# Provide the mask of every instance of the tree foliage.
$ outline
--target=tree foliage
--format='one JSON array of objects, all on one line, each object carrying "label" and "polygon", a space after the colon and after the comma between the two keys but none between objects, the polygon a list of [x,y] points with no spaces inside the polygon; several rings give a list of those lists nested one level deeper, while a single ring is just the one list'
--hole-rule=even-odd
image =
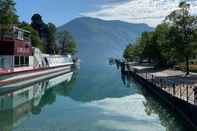
[{"label": "tree foliage", "polygon": [[46,53],[53,54],[59,53],[58,52],[58,50],[56,40],[56,26],[52,23],[47,23],[49,24],[44,23],[43,19],[42,21],[42,16],[39,14],[34,14],[31,19],[32,21],[31,25],[38,33],[40,37],[40,38],[43,42],[46,49]]},{"label": "tree foliage", "polygon": [[62,54],[65,54],[66,53],[74,55],[77,51],[77,47],[75,42],[73,38],[70,34],[69,32],[65,31],[66,32],[59,34],[62,35],[60,39],[60,42],[62,46]]},{"label": "tree foliage", "polygon": [[42,19],[42,16],[39,14],[34,14],[31,19],[32,20],[31,25],[39,34],[40,38],[44,37],[46,33],[46,26]]},{"label": "tree foliage", "polygon": [[3,37],[5,32],[7,32],[13,25],[18,23],[18,16],[16,15],[15,2],[12,0],[0,0],[0,33],[1,37]]},{"label": "tree foliage", "polygon": [[[188,75],[189,73],[189,59],[194,56],[195,56],[197,49],[197,17],[190,14],[190,5],[185,2],[181,2],[178,9],[177,9],[168,15],[163,23],[157,26],[154,32],[146,32],[142,33],[142,34],[138,41],[137,40],[138,45],[135,47],[138,53],[134,53],[143,60],[144,59],[151,61],[157,65],[164,66],[169,65],[173,65],[173,64],[185,61],[187,69],[186,71]],[[132,60],[133,56],[131,56],[131,59],[129,58],[126,59]],[[130,49],[131,46],[126,47]],[[134,49],[132,49],[131,51],[132,53]],[[129,54],[131,53],[126,53]]]},{"label": "tree foliage", "polygon": [[158,59],[159,54],[158,54],[159,52],[157,43],[154,41],[153,42],[154,34],[153,32],[144,32],[141,37],[140,44],[143,48],[141,55],[142,58],[144,59],[153,60],[157,61]]},{"label": "tree foliage", "polygon": [[76,44],[74,40],[71,35],[67,32],[66,31],[63,33],[57,33],[57,31],[56,26],[52,23],[45,24],[43,20],[42,21],[42,16],[38,14],[34,14],[32,17],[32,21],[31,25],[38,33],[40,37],[40,38],[43,42],[46,49],[46,52],[50,54],[55,54],[61,51],[60,50],[58,47],[58,40],[62,46],[62,50],[61,53],[63,54],[68,53],[74,55],[76,52]]},{"label": "tree foliage", "polygon": [[179,5],[179,9],[176,10],[166,17],[166,23],[168,23],[171,28],[170,32],[171,34],[169,38],[172,45],[173,45],[176,55],[176,57],[182,60],[182,58],[185,58],[186,66],[186,71],[188,75],[189,73],[189,60],[196,52],[195,47],[196,49],[196,30],[197,18],[196,16],[192,16],[189,11],[190,11],[190,5],[185,2],[181,2]]},{"label": "tree foliage", "polygon": [[47,32],[48,36],[47,37],[47,53],[52,54],[59,52],[58,51],[56,43],[56,26],[52,23],[48,23],[47,28]]},{"label": "tree foliage", "polygon": [[137,53],[136,55],[137,51],[136,53],[137,49],[138,48],[133,47],[135,46],[131,44],[130,43],[124,51],[123,57],[129,61],[132,61],[136,59]]},{"label": "tree foliage", "polygon": [[76,44],[73,40],[69,42],[65,50],[66,53],[74,55],[77,51],[76,48]]}]

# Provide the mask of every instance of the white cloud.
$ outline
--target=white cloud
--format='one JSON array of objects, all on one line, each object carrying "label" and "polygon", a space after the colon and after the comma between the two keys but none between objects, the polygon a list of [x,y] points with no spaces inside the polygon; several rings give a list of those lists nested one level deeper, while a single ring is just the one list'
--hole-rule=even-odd
[{"label": "white cloud", "polygon": [[[176,9],[181,0],[132,0],[119,4],[112,4],[102,5],[100,9],[96,11],[90,12],[86,12],[81,14],[81,15],[86,16],[98,18],[106,20],[120,20],[132,23],[145,23],[149,25],[154,27],[160,23],[161,23],[165,16],[166,16],[175,9]],[[188,2],[192,4],[191,9],[193,14],[197,14],[197,0],[188,0]]]}]

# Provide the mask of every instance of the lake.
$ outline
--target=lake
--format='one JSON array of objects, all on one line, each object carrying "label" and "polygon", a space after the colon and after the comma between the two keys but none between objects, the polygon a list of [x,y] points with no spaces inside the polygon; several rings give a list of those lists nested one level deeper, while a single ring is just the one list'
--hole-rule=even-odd
[{"label": "lake", "polygon": [[125,77],[121,75],[120,71],[114,67],[107,64],[105,65],[84,65],[82,64],[80,68],[64,75],[41,82],[4,93],[0,95],[0,131],[185,131],[190,127],[180,116],[152,94],[148,92],[131,78],[130,76]]}]

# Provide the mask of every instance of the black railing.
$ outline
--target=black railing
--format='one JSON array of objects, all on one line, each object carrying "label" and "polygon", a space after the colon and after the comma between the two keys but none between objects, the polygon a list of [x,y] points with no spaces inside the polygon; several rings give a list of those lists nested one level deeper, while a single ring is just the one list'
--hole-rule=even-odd
[{"label": "black railing", "polygon": [[195,84],[195,81],[185,79],[183,80],[182,78],[174,79],[166,77],[159,77],[154,75],[154,74],[147,71],[148,72],[142,72],[136,69],[130,69],[133,67],[131,66],[127,68],[138,76],[144,79],[162,90],[175,97],[187,102],[191,104],[193,104],[197,105],[197,88]]}]

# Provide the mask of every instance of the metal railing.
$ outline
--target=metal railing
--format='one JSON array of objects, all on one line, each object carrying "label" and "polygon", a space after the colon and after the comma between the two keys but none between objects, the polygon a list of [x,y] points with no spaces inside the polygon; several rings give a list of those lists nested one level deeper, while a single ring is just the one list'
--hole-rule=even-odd
[{"label": "metal railing", "polygon": [[30,35],[31,33],[30,32],[19,28],[15,26],[9,27],[5,27],[1,25],[0,26],[0,40],[20,40],[28,42],[30,42],[31,38],[30,39],[31,35]]},{"label": "metal railing", "polygon": [[[151,83],[162,90],[175,97],[184,101],[188,102],[188,103],[197,105],[197,88],[194,81],[185,79],[184,80],[180,78],[180,79],[177,80],[166,77],[158,77],[152,74],[153,73],[145,72],[141,72],[137,70],[133,69],[131,71],[137,75]],[[131,68],[130,66],[129,68]]]}]

